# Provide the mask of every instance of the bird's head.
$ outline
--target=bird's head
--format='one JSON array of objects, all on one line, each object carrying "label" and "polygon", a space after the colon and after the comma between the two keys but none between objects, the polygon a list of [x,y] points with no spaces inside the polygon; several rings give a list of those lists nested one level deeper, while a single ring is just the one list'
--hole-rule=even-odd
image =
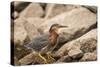
[{"label": "bird's head", "polygon": [[59,29],[62,28],[67,28],[69,26],[66,26],[58,24],[54,24],[50,27],[49,32],[54,32],[58,33]]}]

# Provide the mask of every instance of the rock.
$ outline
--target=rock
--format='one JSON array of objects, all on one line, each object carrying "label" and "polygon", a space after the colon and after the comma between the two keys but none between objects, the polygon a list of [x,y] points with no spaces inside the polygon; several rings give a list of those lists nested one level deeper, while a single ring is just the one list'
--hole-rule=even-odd
[{"label": "rock", "polygon": [[97,48],[96,42],[97,44],[97,40],[95,39],[90,39],[86,40],[82,40],[84,41],[81,43],[81,48],[80,48],[83,52],[87,53],[85,52],[93,52],[96,48],[97,50],[96,46]]},{"label": "rock", "polygon": [[67,55],[62,57],[58,60],[57,61],[56,63],[65,62],[71,62],[72,60],[73,59],[69,56]]},{"label": "rock", "polygon": [[29,49],[28,49],[22,45],[14,45],[14,57],[15,55],[18,60],[22,58],[28,54],[33,50]]},{"label": "rock", "polygon": [[23,45],[23,41],[24,41],[27,35],[27,33],[24,27],[23,23],[26,22],[25,18],[19,18],[15,20],[14,21],[14,44]]},{"label": "rock", "polygon": [[[32,63],[33,64],[37,63],[41,64],[45,64],[45,60],[44,62],[43,58],[42,58],[37,54],[39,53],[33,52],[27,55],[21,59],[19,61],[20,64],[23,65],[27,65]],[[50,61],[50,60],[51,59],[47,60]]]},{"label": "rock", "polygon": [[51,14],[53,9],[55,5],[56,4],[47,4],[47,6],[45,12],[45,18],[43,19],[47,20]]},{"label": "rock", "polygon": [[70,50],[68,53],[68,55],[74,59],[77,59],[83,56],[83,52],[79,49],[73,49],[75,50]]},{"label": "rock", "polygon": [[63,38],[60,38],[60,41],[64,40],[63,41],[62,43],[66,42],[81,36],[82,35],[92,28],[94,28],[96,25],[96,14],[95,14],[91,12],[85,8],[79,7],[81,8],[77,8],[72,10],[68,12],[65,12],[59,15],[58,15],[55,17],[46,21],[42,24],[40,26],[40,30],[42,27],[42,29],[44,33],[48,32],[48,30],[52,24],[57,23],[59,24],[69,26],[66,28],[64,28],[60,30],[60,36]]},{"label": "rock", "polygon": [[82,61],[96,61],[97,59],[97,54],[96,53],[92,53],[88,52],[89,53],[85,53],[84,56],[79,60]]},{"label": "rock", "polygon": [[25,18],[32,17],[42,17],[44,14],[44,12],[41,6],[39,6],[41,5],[36,3],[32,3],[28,5],[20,14],[21,17],[27,17]]},{"label": "rock", "polygon": [[[97,30],[96,29],[94,29],[85,34],[84,35],[63,45],[55,54],[59,56],[64,56],[65,55],[65,53],[67,54],[71,50],[79,49],[82,48],[81,46],[86,47],[84,46],[85,43],[87,43],[88,45],[91,45],[91,43],[93,43],[93,45],[96,45],[91,48],[91,47],[87,47],[88,48],[88,50],[84,48],[84,50],[82,50],[83,52],[84,50],[91,51],[91,50],[94,50],[94,48],[96,48],[97,45],[96,46],[97,42],[94,42],[95,41],[97,40]],[[89,44],[87,41],[90,40]],[[90,43],[90,42],[92,42]],[[93,42],[94,42],[94,43]],[[83,43],[84,43],[84,44]]]},{"label": "rock", "polygon": [[[81,46],[80,47],[80,43],[74,40],[72,41],[65,44],[63,44],[65,45],[61,47],[56,51],[54,56],[59,57],[61,57],[67,55],[70,50],[79,50]],[[74,43],[74,41],[75,41],[75,42]]]},{"label": "rock", "polygon": [[[52,24],[56,23],[64,25],[67,25],[68,27],[66,31],[67,31],[69,30],[70,32],[75,30],[73,29],[75,26],[76,28],[75,29],[76,31],[77,29],[77,28],[81,30],[84,30],[84,28],[85,28],[92,25],[96,23],[96,15],[91,12],[90,11],[86,9],[81,7],[82,8],[77,8],[72,10],[72,11],[61,13],[63,14],[60,14],[57,16],[53,18],[46,21],[42,24],[41,25],[43,28],[44,32],[48,32],[47,31],[50,27]],[[81,28],[82,26],[82,29]]]},{"label": "rock", "polygon": [[29,19],[25,19],[28,21],[24,23],[25,30],[27,31],[27,34],[30,40],[31,40],[36,36],[40,34],[38,30],[38,27],[41,22],[40,23],[40,19],[36,18],[27,18]]},{"label": "rock", "polygon": [[83,55],[83,52],[82,51],[78,49],[73,49],[75,50],[71,50],[67,53],[69,54],[65,56],[62,56],[59,60],[58,58],[57,63],[62,62],[73,62],[80,59]]},{"label": "rock", "polygon": [[56,16],[64,12],[68,12],[72,10],[73,9],[78,8],[78,6],[68,5],[56,4],[47,4],[46,9],[46,16],[47,18],[51,18]]},{"label": "rock", "polygon": [[83,35],[80,41],[81,45],[81,48],[80,49],[84,52],[92,52],[98,48],[96,48],[97,46],[97,29],[94,29],[92,30],[85,35]]},{"label": "rock", "polygon": [[44,23],[44,19],[37,17],[28,17],[26,20],[29,22],[27,23],[34,24],[35,27],[38,28],[40,27],[40,24]]},{"label": "rock", "polygon": [[27,55],[26,56],[19,60],[19,63],[22,65],[26,65],[36,61],[35,59],[36,57],[34,53],[31,53]]}]

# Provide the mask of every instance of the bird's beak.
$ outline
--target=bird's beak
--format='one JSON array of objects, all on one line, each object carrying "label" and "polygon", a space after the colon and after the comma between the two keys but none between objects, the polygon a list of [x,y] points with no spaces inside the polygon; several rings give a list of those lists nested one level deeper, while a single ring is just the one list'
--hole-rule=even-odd
[{"label": "bird's beak", "polygon": [[62,27],[63,28],[67,28],[69,26],[59,25],[59,30],[57,32],[59,35],[61,32]]},{"label": "bird's beak", "polygon": [[63,25],[59,26],[59,28],[67,28],[69,26],[61,26]]}]

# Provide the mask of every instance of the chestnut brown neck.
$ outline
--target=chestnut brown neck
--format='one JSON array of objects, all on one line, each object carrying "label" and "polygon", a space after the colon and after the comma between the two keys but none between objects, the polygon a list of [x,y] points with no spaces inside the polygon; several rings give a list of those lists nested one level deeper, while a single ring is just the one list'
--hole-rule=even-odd
[{"label": "chestnut brown neck", "polygon": [[52,46],[56,45],[57,40],[58,36],[58,34],[54,31],[50,31],[50,34],[49,39],[50,43]]}]

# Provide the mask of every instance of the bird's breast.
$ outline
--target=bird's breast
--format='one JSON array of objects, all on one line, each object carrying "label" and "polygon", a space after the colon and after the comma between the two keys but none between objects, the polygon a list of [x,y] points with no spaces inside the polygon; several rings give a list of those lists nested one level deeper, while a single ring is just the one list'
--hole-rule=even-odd
[{"label": "bird's breast", "polygon": [[51,46],[57,45],[56,44],[58,35],[55,33],[51,33],[49,37],[49,41]]}]

